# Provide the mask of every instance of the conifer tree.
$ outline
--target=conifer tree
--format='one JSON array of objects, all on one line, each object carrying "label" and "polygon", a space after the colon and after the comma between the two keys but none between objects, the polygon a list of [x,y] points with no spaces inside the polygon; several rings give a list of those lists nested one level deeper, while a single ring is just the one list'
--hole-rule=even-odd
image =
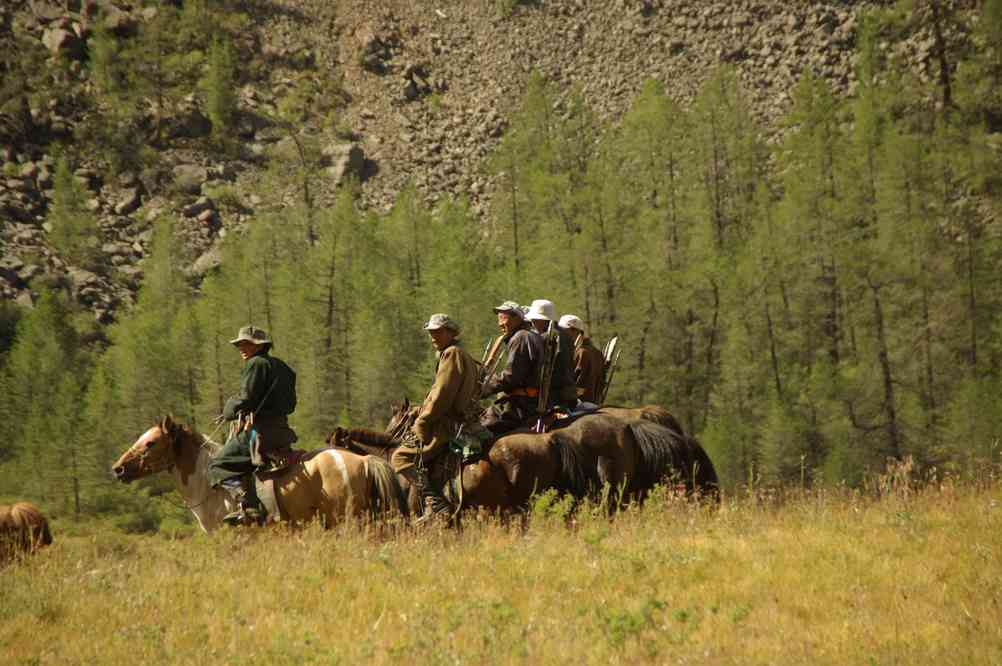
[{"label": "conifer tree", "polygon": [[235,91],[236,83],[236,73],[233,50],[227,41],[218,37],[213,42],[208,55],[207,70],[200,83],[206,100],[206,112],[212,124],[213,135],[217,142],[224,146],[232,137],[236,120],[237,102]]},{"label": "conifer tree", "polygon": [[86,209],[83,189],[75,180],[70,170],[68,161],[64,155],[58,159],[54,176],[54,194],[48,217],[52,227],[51,237],[52,243],[68,262],[91,269],[97,268],[97,249],[99,245],[97,220],[91,212]]}]

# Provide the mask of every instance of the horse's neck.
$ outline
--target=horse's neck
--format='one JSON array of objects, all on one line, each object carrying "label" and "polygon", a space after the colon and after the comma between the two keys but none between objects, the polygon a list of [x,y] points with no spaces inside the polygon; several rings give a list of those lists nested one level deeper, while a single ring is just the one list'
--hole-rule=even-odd
[{"label": "horse's neck", "polygon": [[342,444],[338,445],[354,453],[362,455],[370,455],[385,459],[389,461],[393,452],[398,448],[396,444],[385,446],[368,444],[352,439]]},{"label": "horse's neck", "polygon": [[191,436],[182,451],[182,457],[173,470],[176,486],[186,505],[192,512],[204,531],[211,531],[220,525],[223,517],[235,507],[228,493],[224,489],[211,487],[208,478],[208,469],[211,458],[211,450],[197,441],[196,436]]}]

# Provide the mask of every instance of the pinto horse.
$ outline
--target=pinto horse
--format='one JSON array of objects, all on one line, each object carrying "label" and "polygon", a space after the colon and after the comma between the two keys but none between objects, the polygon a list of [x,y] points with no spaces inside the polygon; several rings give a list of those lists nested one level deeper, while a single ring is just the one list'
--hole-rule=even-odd
[{"label": "pinto horse", "polygon": [[29,502],[18,502],[12,505],[0,505],[0,566],[25,554],[30,554],[53,542],[47,519],[36,506]]},{"label": "pinto horse", "polygon": [[[381,458],[332,449],[321,449],[309,453],[275,477],[276,495],[290,522],[301,523],[318,517],[328,526],[345,517],[371,517],[407,511],[401,488],[392,467]],[[237,508],[230,495],[222,488],[210,486],[207,476],[209,462],[220,446],[186,426],[176,423],[168,416],[145,432],[113,465],[112,474],[123,483],[168,470],[174,477],[177,490],[203,530],[207,532],[219,527],[224,516]]]}]

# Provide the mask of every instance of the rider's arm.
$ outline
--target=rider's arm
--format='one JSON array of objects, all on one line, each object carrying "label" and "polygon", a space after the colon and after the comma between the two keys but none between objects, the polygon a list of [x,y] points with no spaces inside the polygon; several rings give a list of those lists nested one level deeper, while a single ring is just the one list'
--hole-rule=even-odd
[{"label": "rider's arm", "polygon": [[266,393],[268,386],[269,365],[266,358],[262,356],[255,356],[248,360],[245,364],[241,374],[241,386],[239,392],[234,396],[228,399],[224,407],[223,415],[226,420],[233,420],[237,418],[239,413],[251,413],[257,410]]},{"label": "rider's arm", "polygon": [[414,425],[414,430],[424,445],[431,441],[433,434],[434,424],[447,415],[451,411],[459,389],[462,385],[462,375],[458,355],[458,348],[450,347],[443,352],[439,360],[435,381],[422,406]]}]

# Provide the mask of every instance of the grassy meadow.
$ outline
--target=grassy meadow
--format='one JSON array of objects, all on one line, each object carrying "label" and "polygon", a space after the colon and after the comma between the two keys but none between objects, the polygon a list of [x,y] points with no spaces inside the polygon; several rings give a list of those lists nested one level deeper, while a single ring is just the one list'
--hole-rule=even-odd
[{"label": "grassy meadow", "polygon": [[98,526],[56,522],[54,546],[27,562],[0,570],[0,663],[41,664],[230,663],[499,663],[1002,664],[1002,486],[993,479],[979,483],[937,483],[918,489],[886,483],[883,492],[817,491],[730,497],[714,510],[663,495],[610,521],[592,506],[566,518],[566,505],[542,497],[524,526],[470,518],[461,532],[345,525],[335,529],[221,531],[211,535],[128,535]]}]

